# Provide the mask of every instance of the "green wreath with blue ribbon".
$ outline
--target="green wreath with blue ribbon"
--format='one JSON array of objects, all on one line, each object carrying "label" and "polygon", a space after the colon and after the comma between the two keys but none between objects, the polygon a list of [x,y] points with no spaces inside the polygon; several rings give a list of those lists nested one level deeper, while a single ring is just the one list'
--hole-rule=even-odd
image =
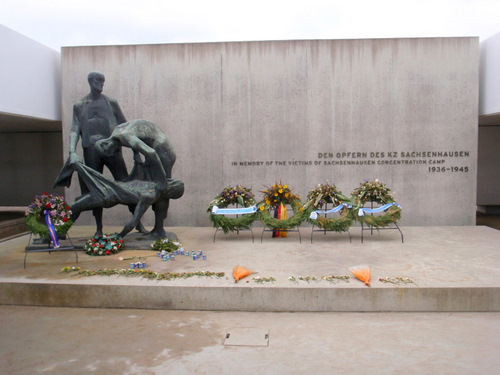
[{"label": "green wreath with blue ribbon", "polygon": [[[354,218],[355,220],[364,224],[378,228],[381,227],[386,227],[400,220],[401,216],[401,206],[396,203],[392,191],[384,184],[377,179],[373,180],[366,180],[360,184],[360,186],[353,191],[351,195],[356,206],[353,212]],[[377,208],[376,212],[385,212],[384,214],[379,216],[371,215],[366,211],[365,204],[372,202],[382,205],[382,207]]]},{"label": "green wreath with blue ribbon", "polygon": [[[312,224],[322,229],[331,231],[342,232],[347,231],[352,224],[353,220],[353,215],[351,210],[352,204],[351,200],[342,194],[335,185],[327,181],[326,183],[317,185],[316,188],[310,191],[307,196],[307,202],[305,205],[307,213],[307,221]],[[311,214],[316,211],[318,211],[327,204],[332,204],[334,208],[344,204],[344,206],[337,211],[341,212],[339,217],[328,217],[322,216],[322,212],[318,212],[315,218],[311,218]]]},{"label": "green wreath with blue ribbon", "polygon": [[256,203],[254,195],[251,189],[240,185],[233,185],[223,189],[210,203],[207,210],[210,214],[209,218],[212,223],[214,228],[219,228],[223,230],[226,235],[229,232],[245,229],[249,229],[252,224],[257,218],[256,213],[245,214],[234,217],[229,217],[225,215],[215,213],[214,207],[221,208],[226,208],[232,205],[236,205],[243,208],[251,207],[255,205]]}]

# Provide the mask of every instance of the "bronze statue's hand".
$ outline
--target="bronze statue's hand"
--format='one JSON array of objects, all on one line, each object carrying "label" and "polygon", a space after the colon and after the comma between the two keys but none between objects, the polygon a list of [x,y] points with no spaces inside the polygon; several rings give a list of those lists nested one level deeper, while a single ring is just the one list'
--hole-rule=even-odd
[{"label": "bronze statue's hand", "polygon": [[134,153],[133,160],[138,163],[142,163],[143,162],[141,157],[139,153]]},{"label": "bronze statue's hand", "polygon": [[160,181],[159,183],[158,181],[158,185],[159,191],[163,194],[168,192],[168,182],[166,181]]},{"label": "bronze statue's hand", "polygon": [[69,157],[69,161],[70,165],[73,165],[78,163],[82,163],[82,159],[80,158],[76,152],[70,152]]}]

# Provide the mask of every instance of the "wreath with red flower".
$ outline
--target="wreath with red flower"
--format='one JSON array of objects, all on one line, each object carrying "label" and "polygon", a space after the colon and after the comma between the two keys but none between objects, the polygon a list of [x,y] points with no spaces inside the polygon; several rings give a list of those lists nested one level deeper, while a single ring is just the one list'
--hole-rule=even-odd
[{"label": "wreath with red flower", "polygon": [[55,195],[45,192],[41,195],[35,196],[35,200],[28,207],[25,213],[25,221],[27,228],[31,233],[36,234],[45,239],[49,239],[49,233],[45,219],[45,212],[48,212],[55,229],[58,236],[63,237],[74,223],[70,218],[72,213],[70,207],[65,201],[63,195]]},{"label": "wreath with red flower", "polygon": [[98,235],[88,240],[84,248],[86,254],[93,256],[105,256],[115,254],[121,250],[123,246],[123,237],[117,234],[108,235],[104,234],[105,235]]}]

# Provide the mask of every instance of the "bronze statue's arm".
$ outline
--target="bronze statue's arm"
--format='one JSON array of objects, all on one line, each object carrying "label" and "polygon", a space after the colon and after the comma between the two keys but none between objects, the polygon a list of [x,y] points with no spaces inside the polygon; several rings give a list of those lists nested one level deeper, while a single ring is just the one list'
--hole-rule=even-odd
[{"label": "bronze statue's arm", "polygon": [[80,116],[80,112],[79,107],[75,104],[73,107],[73,117],[70,134],[69,151],[69,157],[70,163],[77,162],[81,162],[81,160],[76,153],[76,147],[78,143],[80,136],[81,131],[80,120],[79,121]]},{"label": "bronze statue's arm", "polygon": [[136,136],[128,136],[122,137],[121,142],[125,146],[130,147],[134,152],[134,157],[136,152],[138,152],[144,155],[146,161],[149,163],[152,176],[156,182],[159,182],[166,187],[167,183],[167,177],[163,166],[157,152],[146,144]]},{"label": "bronze statue's arm", "polygon": [[110,103],[113,109],[113,113],[116,119],[118,125],[123,123],[127,122],[127,121],[121,109],[121,108],[116,100],[111,100]]}]

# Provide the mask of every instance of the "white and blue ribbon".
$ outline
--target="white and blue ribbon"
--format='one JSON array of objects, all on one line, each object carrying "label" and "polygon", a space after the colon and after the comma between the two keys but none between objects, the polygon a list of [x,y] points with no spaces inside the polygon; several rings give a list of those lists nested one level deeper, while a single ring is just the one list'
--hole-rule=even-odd
[{"label": "white and blue ribbon", "polygon": [[251,214],[256,213],[257,209],[256,205],[254,205],[250,207],[236,208],[218,208],[217,206],[213,206],[212,210],[212,214],[217,215],[238,215]]},{"label": "white and blue ribbon", "polygon": [[52,241],[54,249],[55,248],[59,248],[60,246],[55,228],[50,217],[50,213],[48,209],[44,211],[45,217],[45,219],[49,234],[50,240]]},{"label": "white and blue ribbon", "polygon": [[371,214],[372,213],[378,213],[386,210],[392,206],[394,205],[398,207],[398,208],[402,208],[401,207],[398,203],[394,202],[390,203],[389,203],[377,208],[372,209],[366,208],[363,207],[359,209],[358,214],[358,216],[364,216],[365,213]]},{"label": "white and blue ribbon", "polygon": [[345,207],[349,209],[353,207],[352,206],[348,204],[344,203],[341,204],[327,211],[318,210],[311,212],[310,217],[310,219],[316,220],[318,218],[318,214],[327,214],[334,213],[339,211]]}]

